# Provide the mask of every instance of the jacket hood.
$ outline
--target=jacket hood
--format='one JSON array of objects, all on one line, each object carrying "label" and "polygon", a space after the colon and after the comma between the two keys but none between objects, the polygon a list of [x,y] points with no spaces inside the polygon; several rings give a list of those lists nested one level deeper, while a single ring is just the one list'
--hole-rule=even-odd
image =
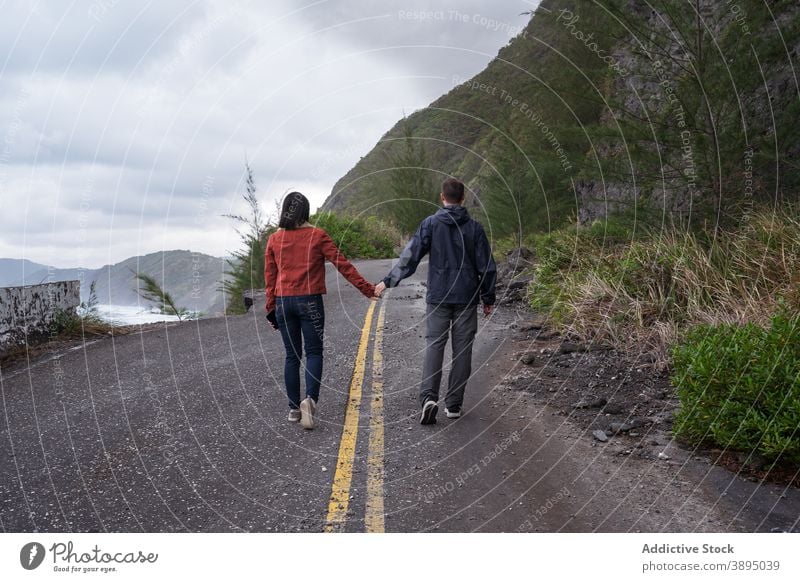
[{"label": "jacket hood", "polygon": [[458,205],[456,206],[444,207],[439,209],[434,215],[435,219],[444,224],[448,224],[450,226],[462,225],[469,221],[470,217],[468,211],[462,206]]}]

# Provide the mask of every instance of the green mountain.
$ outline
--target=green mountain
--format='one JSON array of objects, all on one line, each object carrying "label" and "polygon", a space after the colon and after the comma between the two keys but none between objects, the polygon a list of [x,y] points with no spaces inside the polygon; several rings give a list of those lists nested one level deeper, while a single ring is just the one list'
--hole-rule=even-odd
[{"label": "green mountain", "polygon": [[[607,0],[598,2],[543,0],[523,32],[511,41],[483,71],[470,80],[456,80],[453,89],[427,107],[400,121],[336,184],[322,209],[354,214],[367,210],[397,221],[409,213],[399,194],[405,179],[409,197],[418,199],[419,207],[429,211],[439,183],[450,174],[463,179],[471,191],[468,203],[496,236],[524,235],[549,230],[576,219],[586,224],[611,212],[631,212],[660,221],[724,219],[741,215],[748,205],[796,197],[800,178],[793,161],[800,157],[799,94],[793,63],[800,52],[800,4],[793,0],[740,0],[735,4],[705,0]],[[427,174],[431,192],[419,192],[419,171]]]},{"label": "green mountain", "polygon": [[[9,286],[38,284],[47,281],[81,280],[81,300],[87,301],[91,283],[96,281],[96,292],[99,303],[119,305],[148,305],[137,293],[137,282],[133,272],[141,272],[153,276],[161,287],[172,295],[179,306],[194,311],[200,311],[208,315],[221,315],[224,311],[224,301],[220,283],[226,275],[228,266],[225,259],[185,250],[173,250],[132,257],[121,262],[96,269],[71,268],[63,269],[41,266],[39,270],[25,272],[25,276],[9,282]],[[16,263],[7,267],[11,270],[23,268],[17,260],[8,260]]]}]

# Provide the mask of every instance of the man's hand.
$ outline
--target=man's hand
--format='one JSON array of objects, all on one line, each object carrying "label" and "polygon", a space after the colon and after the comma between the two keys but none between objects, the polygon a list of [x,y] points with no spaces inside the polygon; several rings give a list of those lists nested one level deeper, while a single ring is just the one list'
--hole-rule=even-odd
[{"label": "man's hand", "polygon": [[374,297],[379,299],[386,288],[385,282],[381,282],[375,286],[375,293]]},{"label": "man's hand", "polygon": [[486,317],[490,316],[493,310],[494,305],[483,305],[483,311],[484,317]]}]

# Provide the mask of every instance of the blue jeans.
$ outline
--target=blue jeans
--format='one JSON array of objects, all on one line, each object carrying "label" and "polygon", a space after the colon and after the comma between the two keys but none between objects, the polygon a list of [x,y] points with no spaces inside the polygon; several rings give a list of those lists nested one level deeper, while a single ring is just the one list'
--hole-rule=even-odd
[{"label": "blue jeans", "polygon": [[286,352],[284,371],[284,378],[290,409],[298,409],[300,402],[300,367],[304,346],[306,355],[305,376],[306,396],[317,402],[319,395],[323,365],[324,313],[324,303],[320,294],[313,295],[276,297],[276,316]]}]

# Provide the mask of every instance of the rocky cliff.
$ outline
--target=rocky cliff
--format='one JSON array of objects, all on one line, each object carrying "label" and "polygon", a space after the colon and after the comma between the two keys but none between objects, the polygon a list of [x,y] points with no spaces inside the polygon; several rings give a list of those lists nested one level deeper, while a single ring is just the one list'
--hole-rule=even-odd
[{"label": "rocky cliff", "polygon": [[[795,198],[800,180],[793,161],[800,153],[800,137],[795,120],[800,112],[796,66],[800,52],[800,5],[794,1],[610,0],[595,3],[570,0],[544,0],[522,33],[504,47],[486,69],[472,79],[453,79],[453,90],[394,127],[334,187],[323,208],[343,212],[358,213],[391,196],[387,181],[409,128],[416,142],[424,145],[433,184],[446,175],[460,176],[470,187],[470,204],[502,233],[543,231],[575,218],[588,222],[612,212],[650,213],[661,220],[738,213],[756,203]],[[391,204],[376,206],[391,219]]]}]

